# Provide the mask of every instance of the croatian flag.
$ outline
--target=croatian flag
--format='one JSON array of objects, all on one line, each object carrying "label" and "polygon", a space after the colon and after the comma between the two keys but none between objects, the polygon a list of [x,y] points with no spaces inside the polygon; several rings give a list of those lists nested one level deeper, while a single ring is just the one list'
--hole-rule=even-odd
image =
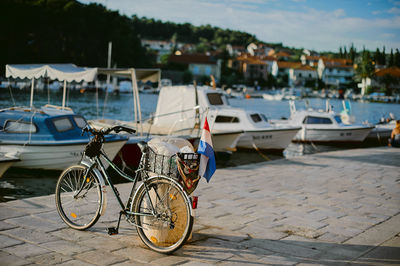
[{"label": "croatian flag", "polygon": [[198,153],[201,154],[200,159],[199,172],[199,176],[205,177],[208,183],[216,169],[216,162],[212,143],[211,136],[208,123],[206,117],[205,121],[200,141],[198,148]]}]

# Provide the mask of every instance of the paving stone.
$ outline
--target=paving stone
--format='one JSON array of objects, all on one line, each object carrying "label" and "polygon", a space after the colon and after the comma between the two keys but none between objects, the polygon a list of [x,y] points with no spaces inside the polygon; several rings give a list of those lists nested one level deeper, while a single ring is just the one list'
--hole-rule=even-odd
[{"label": "paving stone", "polygon": [[23,228],[16,228],[14,229],[8,230],[3,232],[3,234],[5,234],[14,238],[19,239],[25,242],[28,242],[32,244],[38,244],[46,242],[51,241],[59,240],[59,238],[50,234],[42,232],[43,231],[36,231],[31,229]]},{"label": "paving stone", "polygon": [[117,256],[109,252],[104,251],[100,252],[96,251],[90,251],[86,252],[82,252],[74,256],[77,258],[81,260],[92,264],[99,265],[108,265],[117,263],[122,262],[126,260],[126,258],[119,256]]},{"label": "paving stone", "polygon": [[8,207],[10,206],[3,206],[5,205],[1,206],[0,219],[1,220],[3,220],[18,217],[25,216],[29,214],[25,211],[23,211],[12,208]]},{"label": "paving stone", "polygon": [[91,250],[91,248],[80,245],[79,242],[73,242],[65,240],[58,240],[56,241],[48,242],[40,244],[41,247],[60,253],[66,255],[71,255]]},{"label": "paving stone", "polygon": [[129,247],[127,248],[122,249],[112,252],[114,255],[130,259],[136,263],[149,263],[152,261],[154,261],[164,257],[168,255],[159,254],[146,248],[135,247],[133,248]]},{"label": "paving stone", "polygon": [[13,254],[19,257],[24,258],[45,254],[50,252],[51,251],[47,249],[39,246],[30,244],[29,243],[25,243],[23,244],[6,248],[3,249],[3,251]]},{"label": "paving stone", "polygon": [[1,265],[6,266],[17,266],[26,265],[30,265],[31,263],[30,261],[26,260],[14,255],[4,251],[0,250],[0,259]]},{"label": "paving stone", "polygon": [[32,263],[34,263],[40,265],[58,265],[68,261],[70,261],[74,259],[72,257],[63,255],[59,253],[53,252],[50,253],[48,253],[41,255],[28,258],[28,260]]},{"label": "paving stone", "polygon": [[0,248],[3,248],[18,245],[23,243],[23,241],[18,240],[14,238],[4,235],[0,234]]},{"label": "paving stone", "polygon": [[93,264],[87,263],[80,260],[74,259],[75,260],[71,260],[63,263],[61,263],[57,265],[66,266],[90,266],[95,264]]},{"label": "paving stone", "polygon": [[18,227],[18,225],[12,224],[2,221],[0,221],[0,231],[6,230]]},{"label": "paving stone", "polygon": [[28,216],[20,217],[9,219],[6,221],[10,223],[28,228],[45,232],[49,232],[54,231],[60,229],[64,227],[64,225],[60,224],[56,224],[42,219],[36,218],[30,215]]}]

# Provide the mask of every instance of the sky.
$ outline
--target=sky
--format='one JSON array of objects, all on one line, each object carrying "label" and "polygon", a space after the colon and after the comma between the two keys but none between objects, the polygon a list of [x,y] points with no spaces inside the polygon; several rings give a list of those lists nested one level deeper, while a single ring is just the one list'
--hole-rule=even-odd
[{"label": "sky", "polygon": [[140,17],[144,17],[179,23],[190,23],[196,26],[208,24],[225,29],[239,30],[253,34],[260,40],[269,43],[281,43],[285,46],[310,49],[317,51],[339,51],[339,47],[348,47],[352,44],[359,50],[366,49],[374,51],[385,46],[387,54],[392,49],[400,49],[400,0],[78,0],[82,3],[97,2],[112,10],[118,10],[120,14],[130,16],[134,14]]}]

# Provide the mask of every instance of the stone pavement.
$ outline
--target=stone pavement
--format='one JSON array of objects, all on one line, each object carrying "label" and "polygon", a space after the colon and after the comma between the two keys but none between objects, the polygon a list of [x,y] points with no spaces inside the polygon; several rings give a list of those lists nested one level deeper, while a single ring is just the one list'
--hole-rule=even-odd
[{"label": "stone pavement", "polygon": [[[134,228],[123,220],[119,235],[108,236],[104,228],[115,225],[119,213],[113,195],[108,192],[108,206],[105,214],[89,231],[77,231],[66,227],[57,214],[54,203],[54,195],[0,203],[0,265],[50,264],[71,265],[229,265],[258,265],[273,264],[284,265],[319,264],[323,265],[332,264],[386,265],[400,264],[400,150],[386,147],[336,151],[218,170],[208,185],[203,180],[195,192],[199,197],[199,205],[196,211],[195,226],[191,241],[172,255],[162,255],[147,249],[138,237]],[[117,186],[123,197],[129,192],[129,186],[125,184]]]}]

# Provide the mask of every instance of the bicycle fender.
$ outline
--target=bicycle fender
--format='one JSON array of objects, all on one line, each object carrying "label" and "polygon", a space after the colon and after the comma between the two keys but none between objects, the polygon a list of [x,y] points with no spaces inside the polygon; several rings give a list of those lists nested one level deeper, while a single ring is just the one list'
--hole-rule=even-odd
[{"label": "bicycle fender", "polygon": [[[191,202],[187,194],[182,188],[182,187],[178,182],[171,178],[166,176],[161,175],[157,175],[149,178],[148,181],[150,181],[154,179],[166,179],[170,182],[175,184],[176,185],[180,188],[181,188],[184,193],[183,192],[185,199],[189,202]],[[144,184],[143,182],[136,190],[133,198],[131,199],[136,199],[137,194],[141,187],[145,185]],[[189,204],[190,210],[190,216],[194,217],[192,206],[193,205]],[[132,202],[133,204],[133,201]]]},{"label": "bicycle fender", "polygon": [[[102,194],[103,195],[102,200],[101,208],[100,212],[100,216],[103,216],[107,206],[107,194],[106,185],[103,176],[100,171],[96,168],[92,168],[91,171],[95,174],[98,179],[100,183]],[[92,163],[87,161],[82,161],[79,163],[88,168],[92,167]]]}]

